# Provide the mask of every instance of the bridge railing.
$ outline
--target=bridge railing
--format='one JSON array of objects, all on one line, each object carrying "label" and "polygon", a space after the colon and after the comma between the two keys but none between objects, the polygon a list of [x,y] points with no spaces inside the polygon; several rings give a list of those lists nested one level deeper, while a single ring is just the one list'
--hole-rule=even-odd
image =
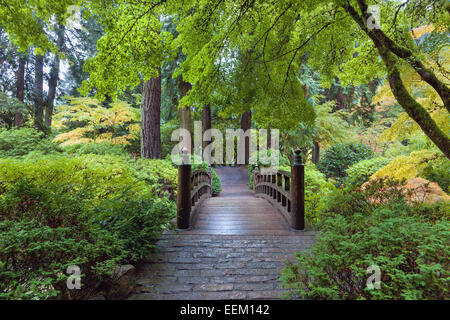
[{"label": "bridge railing", "polygon": [[293,164],[291,168],[291,172],[282,171],[265,173],[263,172],[255,172],[254,177],[254,191],[256,196],[264,198],[271,202],[286,218],[290,223],[292,228],[296,230],[305,230],[305,201],[304,197],[305,191],[304,176],[305,172],[300,153],[300,150],[296,150]]},{"label": "bridge railing", "polygon": [[207,198],[211,197],[212,193],[212,176],[210,171],[199,170],[192,172],[191,164],[184,160],[183,163],[179,166],[178,171],[177,214],[177,224],[179,229],[187,229],[192,225],[192,221],[197,209],[199,208],[201,203]]}]

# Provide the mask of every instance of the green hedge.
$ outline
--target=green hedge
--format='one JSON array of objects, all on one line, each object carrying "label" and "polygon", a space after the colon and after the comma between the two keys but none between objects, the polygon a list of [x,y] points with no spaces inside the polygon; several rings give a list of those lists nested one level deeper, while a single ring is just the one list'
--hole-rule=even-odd
[{"label": "green hedge", "polygon": [[347,178],[346,182],[350,184],[361,185],[366,182],[369,181],[373,174],[374,174],[380,169],[389,164],[391,160],[387,158],[382,157],[373,158],[361,161],[353,165],[346,170]]},{"label": "green hedge", "polygon": [[319,170],[329,178],[334,178],[339,182],[346,177],[346,170],[351,166],[363,160],[374,158],[375,154],[371,148],[361,143],[340,143],[332,146],[326,150],[317,166]]},{"label": "green hedge", "polygon": [[146,257],[153,249],[153,241],[169,224],[176,215],[176,203],[168,198],[174,195],[167,190],[174,190],[177,186],[170,186],[171,181],[176,181],[176,170],[169,162],[161,160],[134,160],[124,157],[88,155],[72,158],[62,156],[18,159],[0,159],[0,299],[34,299],[69,298],[66,289],[66,268],[70,265],[81,266],[83,290],[70,290],[71,298],[88,298],[107,277],[115,265],[137,261]]},{"label": "green hedge", "polygon": [[[330,200],[330,204],[321,218],[319,234],[311,252],[305,252],[297,255],[298,263],[289,263],[282,271],[282,285],[290,290],[291,296],[311,299],[448,299],[449,268],[448,263],[450,248],[448,244],[450,237],[450,225],[448,219],[449,205],[445,203],[429,206],[422,204],[409,205],[396,182],[387,181],[372,181],[363,191],[354,189],[339,192]],[[366,270],[372,265],[379,266],[381,273],[381,289],[370,289],[366,286],[369,275]]]},{"label": "green hedge", "polygon": [[24,128],[20,129],[14,129],[8,130],[4,129],[0,129],[0,157],[23,156],[32,152],[35,153],[42,154],[61,153],[62,151],[57,144],[53,144],[50,138],[46,138],[43,133],[39,132],[35,129],[31,128]]}]

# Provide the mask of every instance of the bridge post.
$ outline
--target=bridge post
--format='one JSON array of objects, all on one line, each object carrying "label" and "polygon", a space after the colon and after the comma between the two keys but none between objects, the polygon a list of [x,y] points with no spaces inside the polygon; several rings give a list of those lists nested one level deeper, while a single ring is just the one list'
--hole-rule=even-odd
[{"label": "bridge post", "polygon": [[291,168],[291,200],[292,228],[296,230],[305,230],[305,187],[304,183],[305,171],[301,156],[301,152],[298,148],[295,152],[293,164]]},{"label": "bridge post", "polygon": [[253,173],[254,173],[253,180],[254,178],[253,183],[253,188],[255,192],[259,191],[260,190],[256,190],[256,185],[258,181],[257,182],[257,177],[259,173],[258,163],[257,165],[256,163]]},{"label": "bridge post", "polygon": [[186,149],[183,149],[183,153],[182,157],[181,164],[178,169],[177,208],[177,224],[179,229],[187,229],[189,228],[191,209],[192,209],[191,188],[191,165],[189,159],[189,155]]}]

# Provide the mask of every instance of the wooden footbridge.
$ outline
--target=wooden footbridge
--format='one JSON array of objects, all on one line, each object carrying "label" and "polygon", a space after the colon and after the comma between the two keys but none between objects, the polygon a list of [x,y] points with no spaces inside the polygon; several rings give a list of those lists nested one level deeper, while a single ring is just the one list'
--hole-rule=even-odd
[{"label": "wooden footbridge", "polygon": [[301,163],[298,151],[291,172],[275,172],[270,173],[256,172],[254,176],[254,191],[248,188],[249,177],[246,169],[238,167],[219,167],[215,169],[220,177],[223,190],[219,196],[211,197],[212,184],[211,172],[205,171],[192,172],[189,163],[179,166],[178,205],[178,230],[165,232],[158,240],[156,246],[158,250],[139,270],[136,290],[131,299],[172,300],[265,299],[279,299],[287,292],[279,287],[280,270],[284,267],[287,260],[296,261],[295,252],[309,251],[315,239],[315,233],[295,231],[304,229],[304,202],[303,194],[304,168]]},{"label": "wooden footbridge", "polygon": [[221,179],[224,191],[217,197],[211,197],[212,185],[211,172],[202,171],[191,172],[191,164],[183,164],[179,166],[178,200],[178,229],[187,230],[186,234],[216,234],[239,235],[276,235],[291,234],[296,230],[305,230],[304,207],[304,167],[301,162],[300,151],[297,150],[291,172],[280,171],[276,172],[254,172],[254,190],[249,190],[248,185],[249,177],[246,169],[242,167],[220,167],[215,169]]}]

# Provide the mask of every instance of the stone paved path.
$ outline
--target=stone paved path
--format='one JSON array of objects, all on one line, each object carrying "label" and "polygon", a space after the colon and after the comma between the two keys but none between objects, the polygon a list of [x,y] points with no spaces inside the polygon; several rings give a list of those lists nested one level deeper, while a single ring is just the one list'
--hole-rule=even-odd
[{"label": "stone paved path", "polygon": [[284,266],[286,260],[296,261],[293,252],[300,252],[311,247],[315,235],[311,233],[304,233],[300,236],[262,236],[190,235],[170,234],[164,235],[158,243],[159,253],[154,255],[151,262],[140,267],[137,283],[136,293],[131,299],[205,300],[236,299],[280,299],[284,293],[279,288],[280,269]]},{"label": "stone paved path", "polygon": [[284,267],[286,260],[295,261],[294,253],[310,249],[316,234],[309,232],[295,232],[289,229],[289,224],[280,213],[265,200],[255,198],[247,186],[248,178],[246,168],[219,168],[217,171],[222,182],[223,190],[220,196],[206,200],[200,209],[192,229],[180,232],[168,232],[161,237],[157,243],[158,253],[154,254],[148,262],[138,267],[136,292],[130,299],[175,300],[265,299],[280,299],[285,292],[279,288],[280,269]]}]

